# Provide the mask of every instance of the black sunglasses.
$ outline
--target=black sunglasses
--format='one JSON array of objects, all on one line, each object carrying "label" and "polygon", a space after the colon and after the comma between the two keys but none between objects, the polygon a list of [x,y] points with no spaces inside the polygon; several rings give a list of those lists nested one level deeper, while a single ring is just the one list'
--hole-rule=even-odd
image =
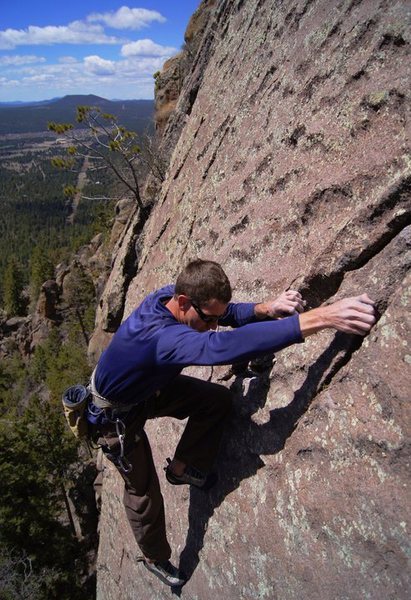
[{"label": "black sunglasses", "polygon": [[209,315],[205,314],[196,303],[192,300],[190,300],[193,307],[201,319],[206,323],[216,323],[221,317],[222,316]]}]

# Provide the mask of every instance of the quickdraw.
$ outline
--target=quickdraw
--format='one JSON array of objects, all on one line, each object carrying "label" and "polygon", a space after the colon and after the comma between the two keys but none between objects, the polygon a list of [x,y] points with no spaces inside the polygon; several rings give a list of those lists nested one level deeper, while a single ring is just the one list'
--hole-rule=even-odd
[{"label": "quickdraw", "polygon": [[125,424],[120,418],[116,417],[111,419],[108,418],[109,422],[115,424],[116,432],[119,441],[120,447],[120,453],[116,454],[105,452],[108,458],[120,469],[125,473],[131,472],[133,467],[131,463],[127,459],[124,454],[124,448],[126,428]]}]

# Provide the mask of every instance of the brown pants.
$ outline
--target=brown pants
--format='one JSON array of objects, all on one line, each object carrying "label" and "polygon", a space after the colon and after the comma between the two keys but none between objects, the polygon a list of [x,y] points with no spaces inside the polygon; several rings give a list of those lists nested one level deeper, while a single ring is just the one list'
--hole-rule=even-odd
[{"label": "brown pants", "polygon": [[[183,462],[204,472],[210,471],[217,455],[225,419],[231,408],[231,392],[225,387],[186,376],[180,375],[157,397],[152,398],[134,409],[123,420],[126,424],[125,445],[125,456],[132,466],[132,470],[128,473],[119,470],[125,482],[124,501],[127,516],[138,544],[145,557],[154,560],[162,561],[170,558],[171,550],[166,538],[164,504],[148,438],[143,428],[147,419],[168,416],[180,419],[189,418],[175,452],[175,457]],[[106,424],[97,433],[98,443],[104,445],[114,454],[119,453],[119,444],[114,424]]]}]

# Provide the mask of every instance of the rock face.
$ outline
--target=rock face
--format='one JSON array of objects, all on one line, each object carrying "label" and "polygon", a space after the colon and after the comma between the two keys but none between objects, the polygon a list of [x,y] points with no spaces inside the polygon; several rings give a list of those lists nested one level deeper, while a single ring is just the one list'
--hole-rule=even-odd
[{"label": "rock face", "polygon": [[39,317],[52,320],[58,320],[57,307],[60,290],[55,280],[48,280],[42,285],[39,298],[37,303],[36,312]]},{"label": "rock face", "polygon": [[[303,292],[311,308],[338,297],[366,292],[376,300],[381,318],[366,340],[327,331],[260,363],[232,371],[227,367],[192,369],[190,373],[222,382],[235,392],[235,409],[221,449],[218,485],[208,493],[168,486],[160,472],[166,456],[172,455],[183,425],[166,419],[150,422],[147,427],[164,492],[169,536],[175,560],[190,577],[180,596],[198,600],[224,597],[232,599],[307,600],[405,599],[409,597],[410,459],[410,265],[411,159],[410,134],[410,3],[396,0],[258,0],[221,0],[213,9],[191,70],[163,134],[170,139],[180,131],[161,195],[145,227],[125,301],[124,317],[152,290],[173,280],[181,265],[195,257],[218,259],[232,279],[235,300],[266,300],[290,286]],[[97,600],[167,599],[171,593],[136,562],[138,551],[121,506],[122,482],[111,466],[106,465],[103,489],[97,589]],[[111,278],[124,277],[124,266]]]},{"label": "rock face", "polygon": [[163,133],[169,119],[176,106],[185,79],[191,67],[206,29],[213,16],[216,0],[203,0],[199,8],[192,16],[185,32],[185,43],[182,51],[164,63],[162,70],[155,77],[155,119],[156,129],[158,133]]}]

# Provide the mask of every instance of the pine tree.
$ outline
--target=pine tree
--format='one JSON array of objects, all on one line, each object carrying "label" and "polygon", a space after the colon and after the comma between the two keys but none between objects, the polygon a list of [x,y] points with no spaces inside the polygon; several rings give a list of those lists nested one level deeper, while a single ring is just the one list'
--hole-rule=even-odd
[{"label": "pine tree", "polygon": [[8,316],[19,316],[24,315],[26,306],[26,304],[22,296],[24,281],[23,274],[20,266],[14,256],[11,256],[8,262],[4,277],[4,308]]},{"label": "pine tree", "polygon": [[45,281],[53,277],[54,273],[54,268],[46,250],[40,246],[36,246],[33,251],[30,262],[30,297],[33,306],[38,298],[41,286]]},{"label": "pine tree", "polygon": [[95,303],[95,291],[92,279],[86,272],[81,264],[78,263],[73,265],[70,273],[66,278],[64,282],[64,298],[69,308],[72,315],[75,319],[80,327],[85,344],[88,345],[89,341],[89,336],[94,327]]},{"label": "pine tree", "polygon": [[[77,106],[76,121],[88,130],[89,136],[79,135],[72,123],[62,123],[48,122],[48,129],[54,132],[59,136],[65,136],[72,144],[68,147],[66,157],[56,156],[52,159],[52,165],[56,168],[79,173],[85,167],[88,173],[97,173],[110,169],[122,190],[120,198],[125,192],[133,197],[143,216],[147,219],[150,209],[145,205],[140,193],[140,184],[138,170],[138,165],[141,161],[141,150],[136,141],[137,134],[118,124],[116,116],[103,112],[99,107],[91,106]],[[65,189],[65,193],[69,198],[81,193],[81,189],[69,184]]]},{"label": "pine tree", "polygon": [[[0,419],[0,477],[1,483],[0,506],[0,547],[9,556],[14,552],[30,557],[33,574],[39,578],[38,582],[41,588],[40,598],[58,598],[62,600],[88,600],[93,596],[90,588],[91,580],[87,580],[87,546],[76,538],[67,497],[67,490],[76,476],[73,467],[77,460],[77,442],[68,430],[61,413],[60,405],[32,395],[28,408],[23,411],[9,411],[7,415]],[[61,516],[67,511],[68,522]]]}]

